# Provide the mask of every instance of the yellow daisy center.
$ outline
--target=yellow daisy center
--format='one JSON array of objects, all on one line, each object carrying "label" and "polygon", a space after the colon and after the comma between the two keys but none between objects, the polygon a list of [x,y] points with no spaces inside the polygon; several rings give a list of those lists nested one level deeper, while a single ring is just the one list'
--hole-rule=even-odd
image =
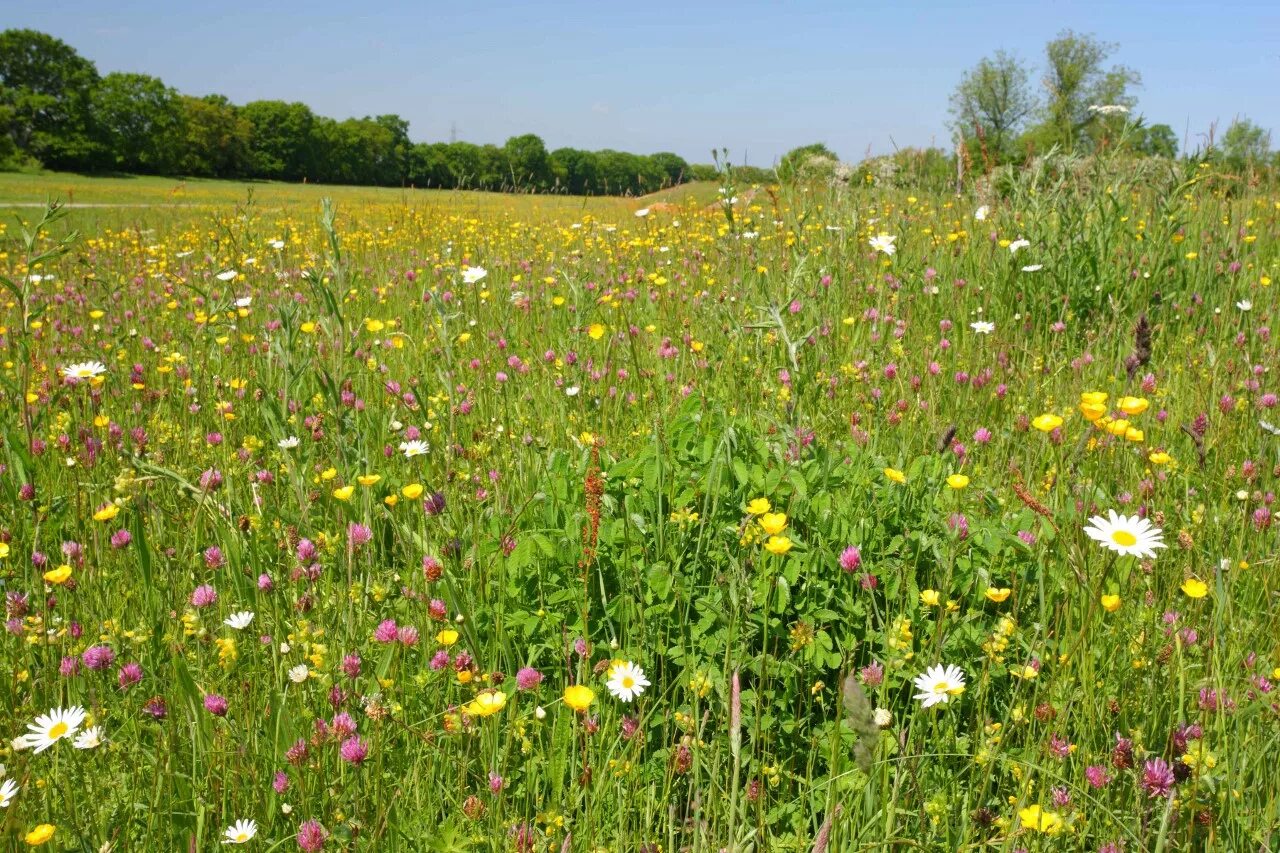
[{"label": "yellow daisy center", "polygon": [[51,727],[48,733],[48,739],[53,740],[60,738],[68,732],[69,727],[64,721],[60,721]]},{"label": "yellow daisy center", "polygon": [[624,676],[622,679],[622,686],[628,689],[632,688],[635,684],[635,680],[630,676]]},{"label": "yellow daisy center", "polygon": [[235,841],[240,842],[248,841],[249,837],[247,833],[242,831],[238,833],[235,837]]},{"label": "yellow daisy center", "polygon": [[1114,542],[1122,546],[1128,547],[1136,544],[1137,539],[1134,534],[1126,530],[1115,530],[1112,534],[1112,538]]}]

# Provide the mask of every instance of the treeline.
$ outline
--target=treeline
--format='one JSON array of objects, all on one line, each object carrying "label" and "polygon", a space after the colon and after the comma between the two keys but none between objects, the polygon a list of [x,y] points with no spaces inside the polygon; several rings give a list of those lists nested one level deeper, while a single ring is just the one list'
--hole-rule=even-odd
[{"label": "treeline", "polygon": [[[1125,66],[1107,64],[1119,46],[1066,29],[1045,45],[1043,62],[1036,67],[1014,54],[998,51],[964,72],[951,97],[952,129],[958,136],[969,164],[987,170],[1001,164],[1016,164],[1050,151],[1084,155],[1112,151],[1136,157],[1177,157],[1179,147],[1177,135],[1169,124],[1151,123],[1135,112],[1138,100],[1133,91],[1142,84],[1139,71]],[[1280,157],[1271,152],[1270,132],[1243,117],[1236,117],[1218,139],[1215,126],[1202,136],[1202,145],[1183,154],[1197,159],[1221,162],[1238,169],[1266,169],[1280,166]],[[1039,89],[1031,81],[1040,80]]]},{"label": "treeline", "polygon": [[689,180],[715,177],[713,166],[692,166],[673,153],[642,155],[610,150],[548,149],[537,135],[514,136],[501,146],[466,143],[414,143],[409,139],[409,122],[394,114],[339,120],[315,114],[306,104],[269,100],[237,105],[220,95],[197,97],[181,94],[153,76],[131,73],[99,74],[95,66],[62,41],[41,32],[13,29],[0,33],[0,166],[40,165],[51,169],[348,184],[621,195],[648,193]]}]

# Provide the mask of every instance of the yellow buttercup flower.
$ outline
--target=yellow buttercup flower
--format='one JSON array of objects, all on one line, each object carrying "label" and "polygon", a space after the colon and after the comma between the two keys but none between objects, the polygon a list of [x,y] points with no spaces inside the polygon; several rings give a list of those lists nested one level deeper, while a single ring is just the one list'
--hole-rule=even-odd
[{"label": "yellow buttercup flower", "polygon": [[1106,414],[1107,408],[1105,404],[1101,403],[1080,402],[1079,409],[1082,415],[1087,421],[1096,422]]},{"label": "yellow buttercup flower", "polygon": [[985,597],[989,600],[995,603],[1002,603],[1011,595],[1011,589],[1007,588],[1003,588],[989,587],[985,593]]},{"label": "yellow buttercup flower", "polygon": [[436,636],[436,641],[440,644],[447,647],[455,644],[459,638],[459,632],[452,629],[442,629]]},{"label": "yellow buttercup flower", "polygon": [[34,847],[44,844],[52,838],[56,831],[56,827],[51,824],[42,824],[37,826],[24,836],[24,840],[27,845]]},{"label": "yellow buttercup flower", "polygon": [[940,594],[937,590],[929,589],[920,591],[919,595],[920,601],[927,606],[938,606],[941,602]]},{"label": "yellow buttercup flower", "polygon": [[1046,413],[1038,416],[1032,420],[1031,425],[1038,430],[1047,433],[1052,431],[1062,426],[1063,420],[1061,417],[1051,413]]},{"label": "yellow buttercup flower", "polygon": [[1101,604],[1106,611],[1113,613],[1120,609],[1122,601],[1120,595],[1110,594],[1105,594],[1101,596]]},{"label": "yellow buttercup flower", "polygon": [[1149,408],[1149,401],[1143,398],[1128,396],[1124,396],[1117,403],[1117,407],[1126,414],[1132,416],[1140,415]]},{"label": "yellow buttercup flower", "polygon": [[361,485],[366,487],[374,485],[381,480],[381,476],[376,474],[365,474],[357,477],[357,482]]},{"label": "yellow buttercup flower", "polygon": [[1124,436],[1130,427],[1130,422],[1125,419],[1117,419],[1109,421],[1105,425],[1105,429],[1111,434],[1117,436]]},{"label": "yellow buttercup flower", "polygon": [[1104,392],[1081,392],[1080,399],[1082,404],[1105,405],[1109,397],[1108,393]]},{"label": "yellow buttercup flower", "polygon": [[108,503],[96,511],[93,516],[94,520],[100,522],[107,522],[117,517],[120,511],[120,507],[116,504]]},{"label": "yellow buttercup flower", "polygon": [[351,485],[347,485],[333,490],[332,494],[334,498],[343,501],[348,501],[353,496],[355,486]]},{"label": "yellow buttercup flower", "polygon": [[970,477],[960,473],[950,474],[946,479],[946,482],[949,487],[955,490],[961,490],[968,486],[970,482]]},{"label": "yellow buttercup flower", "polygon": [[1053,812],[1044,810],[1038,805],[1031,805],[1019,811],[1018,815],[1021,825],[1025,828],[1037,832],[1049,835],[1053,835],[1062,830],[1065,824],[1061,816]]},{"label": "yellow buttercup flower", "polygon": [[52,570],[47,571],[43,575],[43,579],[48,583],[55,585],[60,585],[69,580],[72,574],[72,566],[64,564]]},{"label": "yellow buttercup flower", "polygon": [[757,516],[770,512],[771,508],[771,502],[766,498],[761,497],[751,500],[747,505],[747,511],[750,515]]},{"label": "yellow buttercup flower", "polygon": [[423,494],[424,488],[421,484],[414,483],[405,486],[401,489],[401,493],[406,499],[413,500],[418,498]]},{"label": "yellow buttercup flower", "polygon": [[1180,588],[1187,596],[1193,599],[1203,599],[1208,593],[1208,587],[1206,583],[1196,578],[1189,578],[1182,583]]},{"label": "yellow buttercup flower", "polygon": [[593,703],[595,695],[592,689],[584,685],[572,685],[565,689],[563,697],[564,703],[573,710],[579,712],[585,712]]},{"label": "yellow buttercup flower", "polygon": [[759,522],[761,527],[765,533],[773,536],[781,533],[787,527],[787,516],[783,513],[766,513],[760,516]]},{"label": "yellow buttercup flower", "polygon": [[1167,452],[1159,451],[1149,454],[1148,459],[1152,464],[1161,465],[1167,464],[1173,459]]},{"label": "yellow buttercup flower", "polygon": [[787,536],[771,536],[765,543],[764,548],[771,553],[779,556],[784,555],[792,548],[793,543]]},{"label": "yellow buttercup flower", "polygon": [[905,474],[900,470],[892,468],[886,468],[882,470],[884,474],[890,480],[899,484],[905,484],[906,480]]},{"label": "yellow buttercup flower", "polygon": [[502,710],[506,705],[507,697],[505,693],[495,690],[488,690],[478,694],[471,702],[464,706],[463,711],[471,717],[483,717],[495,714]]}]

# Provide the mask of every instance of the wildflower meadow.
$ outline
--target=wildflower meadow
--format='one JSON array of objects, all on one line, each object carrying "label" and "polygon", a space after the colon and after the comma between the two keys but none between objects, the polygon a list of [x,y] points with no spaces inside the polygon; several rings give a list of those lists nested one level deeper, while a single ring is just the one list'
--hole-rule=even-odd
[{"label": "wildflower meadow", "polygon": [[[15,206],[0,225],[0,577],[7,621],[0,642],[0,845],[55,850],[474,851],[1273,850],[1280,841],[1280,614],[1275,515],[1280,443],[1276,276],[1280,275],[1280,195],[1215,165],[1169,160],[1141,171],[1102,156],[1070,174],[1046,166],[945,194],[865,175],[850,184],[739,182],[731,168],[679,195],[624,199],[296,187],[284,195],[198,181],[126,207]],[[66,198],[55,175],[39,194]]]}]

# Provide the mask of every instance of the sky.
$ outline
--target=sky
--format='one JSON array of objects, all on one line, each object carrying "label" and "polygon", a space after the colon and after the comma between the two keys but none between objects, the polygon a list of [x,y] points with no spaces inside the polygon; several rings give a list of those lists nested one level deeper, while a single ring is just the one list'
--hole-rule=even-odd
[{"label": "sky", "polygon": [[62,38],[100,70],[150,73],[187,94],[222,93],[238,104],[262,98],[300,101],[333,118],[396,113],[408,120],[414,141],[464,141],[501,144],[510,136],[536,132],[549,147],[611,148],[639,153],[672,151],[693,162],[710,162],[712,149],[728,148],[733,162],[768,167],[792,147],[822,141],[848,161],[909,146],[949,146],[948,99],[965,69],[1001,48],[1031,62],[1033,85],[1039,87],[1045,43],[1066,28],[1117,44],[1112,60],[1141,72],[1137,111],[1153,123],[1168,123],[1189,149],[1200,147],[1215,122],[1218,136],[1238,116],[1273,130],[1273,144],[1280,147],[1280,2],[1273,0],[1126,2],[962,2],[958,0],[735,2],[462,2],[217,0],[211,3],[51,0],[35,3],[0,0],[0,27],[28,27]]}]

